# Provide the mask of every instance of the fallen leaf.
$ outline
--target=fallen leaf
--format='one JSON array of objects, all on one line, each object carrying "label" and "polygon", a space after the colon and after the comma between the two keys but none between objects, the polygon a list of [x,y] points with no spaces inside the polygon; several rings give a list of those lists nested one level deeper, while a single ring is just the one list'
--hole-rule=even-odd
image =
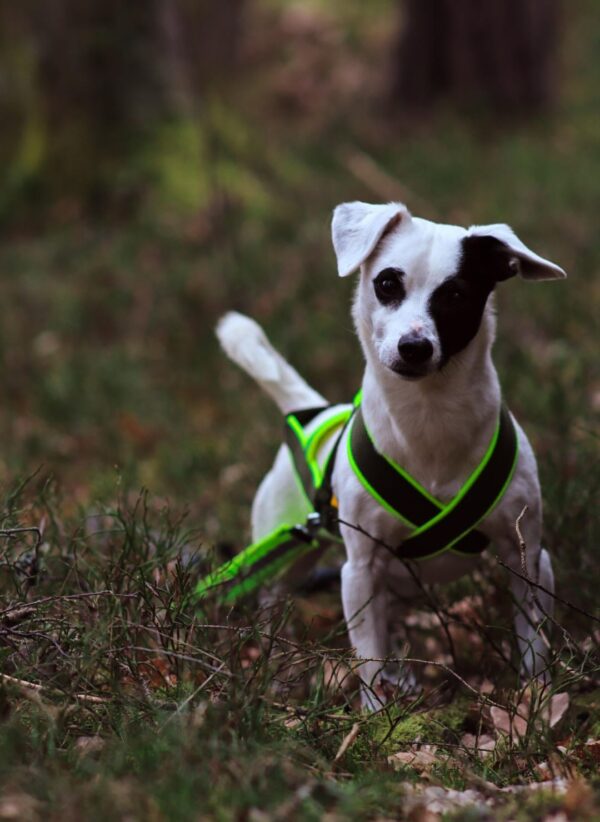
[{"label": "fallen leaf", "polygon": [[300,717],[296,715],[290,715],[285,718],[283,723],[286,728],[292,730],[302,725],[304,720]]},{"label": "fallen leaf", "polygon": [[79,754],[82,755],[92,754],[101,750],[105,744],[105,740],[101,737],[97,735],[90,736],[80,736],[75,741],[75,747]]},{"label": "fallen leaf", "polygon": [[436,746],[424,745],[421,748],[404,751],[400,751],[387,757],[388,763],[394,767],[409,765],[420,772],[430,770],[440,759],[435,755],[437,750]]},{"label": "fallen leaf", "polygon": [[522,713],[524,709],[528,712],[529,706],[525,703],[520,703],[514,711],[510,712],[506,709],[494,706],[490,708],[490,712],[493,724],[496,731],[502,734],[519,739],[525,735],[528,725],[527,718]]},{"label": "fallen leaf", "polygon": [[553,778],[553,774],[549,764],[546,760],[542,762],[537,764],[534,769],[537,777],[544,781],[550,780]]},{"label": "fallen leaf", "polygon": [[478,754],[479,758],[483,759],[493,752],[496,746],[496,740],[491,735],[483,734],[478,737],[472,734],[466,734],[461,738],[461,743],[469,752]]},{"label": "fallen leaf", "polygon": [[514,709],[493,706],[490,710],[491,717],[495,730],[511,737],[521,738],[525,736],[531,718],[536,728],[539,728],[545,724],[552,728],[558,724],[565,714],[569,706],[569,695],[565,692],[554,694],[549,700],[541,704],[537,703],[532,704],[530,692],[526,692],[521,701]]},{"label": "fallen leaf", "polygon": [[349,733],[343,739],[334,759],[334,763],[336,763],[340,760],[355,741],[358,736],[360,729],[360,723],[354,723]]},{"label": "fallen leaf", "polygon": [[40,804],[38,800],[28,794],[22,793],[15,793],[11,794],[6,794],[0,798],[0,820],[18,820],[18,822],[34,822],[40,818]]},{"label": "fallen leaf", "polygon": [[558,755],[555,753],[550,753],[548,760],[537,764],[534,769],[538,777],[543,780],[551,780],[558,777],[571,778],[575,777],[575,772],[567,757]]},{"label": "fallen leaf", "polygon": [[547,714],[548,718],[547,720],[550,727],[551,728],[558,724],[568,709],[570,702],[568,693],[562,692],[552,696]]}]

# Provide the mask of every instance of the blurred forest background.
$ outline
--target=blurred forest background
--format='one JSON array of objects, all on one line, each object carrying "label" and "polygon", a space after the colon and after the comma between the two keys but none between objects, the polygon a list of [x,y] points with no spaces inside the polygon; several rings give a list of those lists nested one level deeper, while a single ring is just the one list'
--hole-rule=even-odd
[{"label": "blurred forest background", "polygon": [[[117,471],[128,488],[143,485],[214,513],[233,500],[225,518],[236,534],[246,519],[244,506],[277,438],[277,416],[269,404],[219,353],[211,331],[220,313],[233,306],[257,317],[304,374],[333,399],[346,399],[357,387],[362,369],[348,317],[351,284],[336,281],[328,232],[331,208],[343,199],[405,200],[416,214],[461,223],[507,220],[531,246],[562,264],[574,278],[565,285],[534,287],[512,282],[502,290],[499,354],[507,396],[536,439],[541,461],[564,494],[577,442],[589,451],[592,405],[600,403],[592,342],[598,303],[596,220],[598,158],[599,10],[594,0],[581,0],[561,9],[558,1],[476,0],[289,2],[282,0],[151,0],[141,5],[113,0],[54,0],[40,4],[25,1],[1,4],[0,50],[2,294],[6,308],[0,330],[0,351],[4,390],[0,476],[5,481],[44,465],[78,503],[112,495]],[[209,537],[227,525],[219,515],[208,526]],[[240,410],[252,423],[251,435],[240,422]]]},{"label": "blurred forest background", "polygon": [[555,0],[359,2],[285,2],[281,0],[157,0],[127,5],[118,0],[56,0],[2,5],[0,81],[2,182],[0,189],[2,296],[6,308],[0,332],[4,400],[0,413],[0,478],[5,482],[38,469],[53,474],[74,504],[110,499],[119,487],[148,489],[192,507],[209,539],[247,535],[247,503],[278,439],[279,418],[269,402],[220,355],[212,332],[220,313],[234,307],[255,316],[305,375],[333,400],[347,400],[361,380],[361,365],[348,314],[352,284],[337,281],[329,238],[330,209],[344,199],[405,200],[415,214],[457,223],[507,221],[535,250],[558,261],[573,277],[567,284],[534,286],[511,282],[501,289],[498,358],[507,397],[535,440],[547,489],[557,489],[549,520],[561,526],[571,504],[584,512],[588,493],[570,492],[572,481],[589,469],[575,466],[577,450],[588,460],[598,444],[591,431],[600,404],[596,349],[599,247],[596,238],[599,160],[600,10],[592,0],[562,6]]},{"label": "blurred forest background", "polygon": [[352,283],[337,280],[329,232],[331,209],[342,200],[404,201],[417,216],[463,224],[507,221],[528,245],[568,270],[565,284],[509,282],[498,289],[499,332],[495,355],[507,401],[529,434],[540,464],[546,507],[546,541],[555,559],[560,593],[597,613],[600,374],[598,368],[600,160],[600,4],[594,0],[370,0],[148,0],[141,4],[112,0],[4,0],[0,6],[0,296],[3,308],[0,324],[0,480],[14,513],[14,484],[30,477],[18,522],[45,523],[47,500],[70,522],[149,489],[149,506],[184,509],[202,544],[246,544],[251,496],[280,439],[280,416],[258,389],[220,354],[212,329],[221,313],[234,307],[255,317],[299,370],[334,402],[352,397],[361,379],[361,358],[349,317]]}]

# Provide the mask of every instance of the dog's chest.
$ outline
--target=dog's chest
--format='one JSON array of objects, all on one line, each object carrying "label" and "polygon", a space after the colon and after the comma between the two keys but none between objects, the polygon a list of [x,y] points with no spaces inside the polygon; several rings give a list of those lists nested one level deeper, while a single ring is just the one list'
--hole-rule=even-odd
[{"label": "dog's chest", "polygon": [[374,439],[380,452],[389,460],[409,475],[430,494],[441,502],[447,503],[457,494],[479,463],[485,451],[494,426],[493,421],[488,430],[482,435],[465,427],[460,428],[447,423],[438,424],[433,433],[424,427],[406,425],[402,430],[375,430]]},{"label": "dog's chest", "polygon": [[[372,440],[377,449],[396,470],[396,483],[403,487],[406,477],[428,495],[428,504],[435,511],[436,503],[441,510],[456,498],[477,468],[487,448],[494,429],[493,422],[488,432],[485,425],[477,432],[473,426],[456,431],[449,431],[442,426],[419,432],[417,426],[407,426],[402,430],[372,426]],[[377,477],[371,474],[367,483],[358,466],[346,455],[347,448],[341,448],[342,456],[336,468],[334,480],[339,501],[341,519],[354,525],[358,525],[369,535],[381,540],[395,544],[407,537],[412,531],[407,522],[423,522],[422,507],[413,511],[401,506],[385,505],[377,492]],[[388,470],[381,491],[386,500],[410,500],[411,494],[389,492],[390,474]]]}]

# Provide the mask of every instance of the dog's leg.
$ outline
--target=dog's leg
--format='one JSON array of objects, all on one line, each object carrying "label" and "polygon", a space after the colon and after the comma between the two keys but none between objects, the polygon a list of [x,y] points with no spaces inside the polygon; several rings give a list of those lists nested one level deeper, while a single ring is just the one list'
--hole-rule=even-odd
[{"label": "dog's leg", "polygon": [[379,709],[386,700],[380,681],[380,675],[384,665],[383,661],[387,652],[386,592],[370,551],[369,556],[359,559],[349,557],[343,567],[341,576],[343,609],[351,643],[358,658],[364,660],[359,667],[358,672],[364,685],[362,692],[362,705],[371,710]]},{"label": "dog's leg", "polygon": [[[501,555],[506,563],[515,573],[510,573],[510,585],[515,607],[515,630],[520,653],[520,672],[522,681],[526,682],[533,679],[542,685],[550,683],[549,663],[548,620],[553,614],[553,603],[554,579],[550,557],[547,551],[540,547],[533,549],[528,547],[523,555],[519,549],[518,544],[505,542],[501,549]],[[540,585],[550,593],[537,588],[536,584]],[[522,576],[528,577],[529,581]]]}]

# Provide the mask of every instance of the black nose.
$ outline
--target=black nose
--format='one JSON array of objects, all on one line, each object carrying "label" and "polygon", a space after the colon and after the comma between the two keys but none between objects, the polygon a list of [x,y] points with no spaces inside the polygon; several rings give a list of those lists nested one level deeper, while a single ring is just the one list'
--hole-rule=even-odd
[{"label": "black nose", "polygon": [[415,336],[406,336],[401,338],[398,344],[398,351],[405,363],[412,365],[419,365],[423,364],[430,359],[433,353],[433,346],[429,339]]}]

